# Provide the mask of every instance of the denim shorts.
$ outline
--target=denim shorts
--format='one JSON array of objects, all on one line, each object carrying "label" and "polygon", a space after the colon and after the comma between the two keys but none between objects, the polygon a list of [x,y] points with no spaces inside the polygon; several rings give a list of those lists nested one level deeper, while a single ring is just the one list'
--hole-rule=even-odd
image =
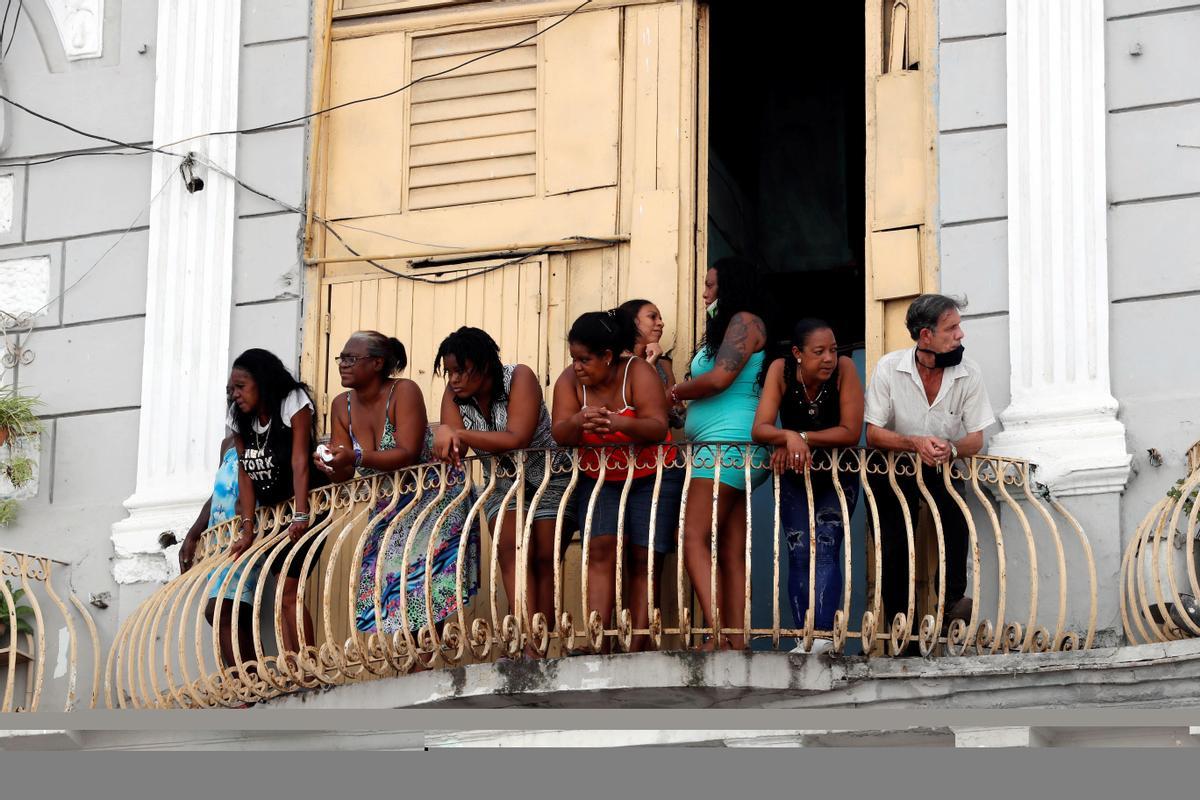
[{"label": "denim shorts", "polygon": [[[683,485],[684,468],[663,468],[654,527],[653,547],[657,553],[668,553],[674,550]],[[650,518],[656,475],[652,474],[631,481],[626,504],[623,534],[626,542],[643,547],[650,547]],[[591,518],[591,536],[616,536],[621,498],[626,482],[622,480],[603,481]],[[595,478],[581,474],[574,495],[575,516],[582,531],[587,521],[588,505],[598,482]]]}]

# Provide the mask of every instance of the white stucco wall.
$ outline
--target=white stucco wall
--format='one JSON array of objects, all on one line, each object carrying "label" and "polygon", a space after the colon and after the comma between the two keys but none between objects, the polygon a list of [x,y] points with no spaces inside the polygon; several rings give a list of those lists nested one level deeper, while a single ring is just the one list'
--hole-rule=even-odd
[{"label": "white stucco wall", "polygon": [[[1200,437],[1200,375],[1179,361],[1180,345],[1192,338],[1191,322],[1200,310],[1200,249],[1193,220],[1200,209],[1200,150],[1178,145],[1200,144],[1200,86],[1195,81],[1200,14],[1194,3],[1164,0],[1105,0],[1105,46],[1110,352],[1112,388],[1133,458],[1130,482],[1122,495],[1097,495],[1067,503],[1089,530],[1101,564],[1101,586],[1112,586],[1121,551],[1144,514],[1183,473],[1186,449]],[[1009,403],[1007,159],[1006,90],[1006,0],[941,0],[938,96],[941,219],[940,244],[942,289],[969,298],[965,324],[967,350],[982,364],[997,412]],[[1108,621],[1115,624],[1115,596],[1107,606]],[[1151,447],[1162,455],[1162,465],[1151,464]]]},{"label": "white stucco wall", "polygon": [[[40,441],[39,474],[12,527],[0,528],[0,548],[48,555],[70,563],[71,586],[82,600],[108,593],[108,609],[92,608],[103,642],[111,641],[117,626],[153,586],[119,586],[113,579],[112,525],[127,515],[123,502],[135,491],[148,256],[148,214],[143,213],[152,193],[149,156],[90,156],[24,166],[20,163],[104,146],[6,107],[4,112],[5,146],[0,152],[0,310],[34,311],[97,266],[59,301],[37,315],[26,345],[33,362],[0,374],[0,381],[42,398],[46,430]],[[30,3],[0,72],[6,94],[50,117],[124,141],[149,144],[153,135],[157,0],[108,0],[87,5],[103,10],[102,52],[84,57],[64,49],[54,18],[44,3]],[[274,350],[289,366],[299,366],[299,216],[243,191],[237,197],[230,356],[255,345]],[[239,87],[240,125],[253,126],[303,114],[308,108],[310,8],[306,0],[246,0],[242,5]],[[305,126],[239,137],[238,173],[244,180],[297,206],[303,202],[306,144]],[[42,708],[62,706],[50,686]],[[219,441],[210,443],[214,469]]]}]

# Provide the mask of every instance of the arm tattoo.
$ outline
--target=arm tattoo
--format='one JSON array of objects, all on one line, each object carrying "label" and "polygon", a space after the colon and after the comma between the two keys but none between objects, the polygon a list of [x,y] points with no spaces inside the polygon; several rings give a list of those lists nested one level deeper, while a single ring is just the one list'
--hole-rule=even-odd
[{"label": "arm tattoo", "polygon": [[730,321],[721,345],[716,356],[716,362],[726,370],[736,374],[742,369],[753,352],[750,347],[750,340],[753,334],[757,333],[765,338],[765,330],[762,322],[757,316],[750,316],[748,322],[746,316],[740,315]]}]

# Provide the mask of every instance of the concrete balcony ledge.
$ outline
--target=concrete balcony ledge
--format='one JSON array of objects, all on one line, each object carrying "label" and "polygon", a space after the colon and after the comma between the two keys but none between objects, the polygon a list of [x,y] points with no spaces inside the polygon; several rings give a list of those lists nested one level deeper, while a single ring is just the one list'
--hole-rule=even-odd
[{"label": "concrete balcony ledge", "polygon": [[377,709],[386,708],[864,708],[1010,709],[1015,708],[1161,708],[1200,707],[1200,639],[1072,652],[929,659],[916,658],[806,657],[773,652],[735,653],[660,652],[477,664],[321,689],[280,697],[262,705],[271,708]]}]

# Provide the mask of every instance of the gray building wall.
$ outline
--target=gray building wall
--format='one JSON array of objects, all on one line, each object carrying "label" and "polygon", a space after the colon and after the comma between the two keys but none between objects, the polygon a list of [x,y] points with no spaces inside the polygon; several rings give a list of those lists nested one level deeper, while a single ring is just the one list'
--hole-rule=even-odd
[{"label": "gray building wall", "polygon": [[[1185,448],[1200,436],[1200,374],[1187,365],[1188,323],[1200,308],[1200,235],[1194,222],[1200,212],[1200,151],[1178,145],[1200,145],[1199,8],[1182,0],[1107,0],[1108,163],[1112,381],[1136,470],[1120,503],[1089,508],[1089,527],[1126,536],[1182,470]],[[22,504],[18,522],[0,532],[0,547],[49,555],[71,563],[71,586],[82,599],[108,591],[116,599],[107,610],[93,609],[102,639],[111,640],[118,622],[151,587],[117,589],[111,578],[110,526],[126,515],[121,502],[134,491],[148,234],[145,214],[87,278],[39,318],[27,343],[36,360],[0,378],[42,398],[47,429],[41,440],[37,491]],[[940,0],[938,94],[942,287],[968,296],[967,346],[985,370],[993,406],[1002,410],[1009,402],[1004,0]],[[150,199],[150,162],[147,156],[93,156],[25,167],[8,164],[101,147],[97,143],[8,108],[0,174],[14,176],[13,227],[0,237],[0,260],[47,258],[51,297],[79,278],[115,241]],[[27,15],[0,70],[6,93],[50,116],[123,140],[148,144],[152,137],[157,3],[152,0],[111,0],[106,4],[105,51],[101,59],[70,62],[64,58],[45,5],[27,2]],[[249,346],[264,346],[298,366],[301,216],[239,189],[235,241],[231,357]],[[310,11],[308,0],[246,0],[243,4],[239,126],[247,127],[300,115],[309,109]],[[293,205],[303,203],[307,128],[303,124],[239,137],[237,172],[245,181]],[[1150,466],[1149,447],[1164,455],[1162,467]]]},{"label": "gray building wall", "polygon": [[[0,175],[14,175],[13,227],[0,238],[0,265],[14,259],[49,258],[49,296],[72,284],[119,240],[92,272],[40,317],[26,343],[34,361],[3,374],[0,381],[41,398],[46,429],[40,443],[38,482],[13,525],[0,529],[0,548],[51,556],[70,563],[71,586],[82,600],[107,592],[112,599],[107,610],[91,607],[103,642],[111,642],[119,623],[154,586],[117,587],[112,579],[111,525],[127,515],[122,503],[135,489],[149,230],[145,212],[122,240],[121,235],[151,198],[150,158],[146,155],[99,155],[28,166],[4,166],[62,154],[102,149],[104,145],[7,108],[7,147],[0,154]],[[30,2],[0,73],[6,94],[40,112],[86,130],[129,142],[149,144],[153,135],[157,2],[153,0],[108,0],[102,59],[67,61],[45,4]],[[239,188],[237,200],[230,357],[253,345],[267,348],[298,369],[300,310],[300,216]],[[242,27],[239,127],[261,125],[308,112],[310,9],[308,0],[244,0]],[[237,171],[242,179],[294,206],[303,204],[307,147],[304,123],[286,129],[240,136]],[[61,707],[62,699],[49,686],[41,708]],[[214,470],[219,442],[211,442]]]},{"label": "gray building wall", "polygon": [[[1133,460],[1130,481],[1117,506],[1111,497],[1077,498],[1070,504],[1103,548],[1124,547],[1142,518],[1185,470],[1186,449],[1200,437],[1200,374],[1189,365],[1192,324],[1200,310],[1200,233],[1195,222],[1200,212],[1200,151],[1186,145],[1200,145],[1200,50],[1200,7],[1181,0],[1105,0],[1109,289],[1111,382]],[[941,0],[939,7],[939,64],[940,244],[942,289],[969,297],[969,306],[964,316],[968,351],[983,365],[993,405],[1001,411],[1009,403],[1006,156],[1006,25],[1004,0]],[[1148,452],[1152,447],[1162,455],[1162,465],[1152,465]]]}]

